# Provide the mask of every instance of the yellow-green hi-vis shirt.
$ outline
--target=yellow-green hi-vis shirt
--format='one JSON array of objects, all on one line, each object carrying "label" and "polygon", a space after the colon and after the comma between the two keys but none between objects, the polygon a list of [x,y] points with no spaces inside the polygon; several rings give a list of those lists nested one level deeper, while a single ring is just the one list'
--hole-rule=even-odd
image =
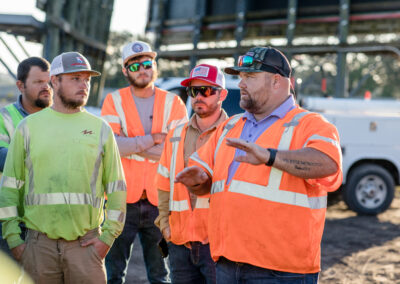
[{"label": "yellow-green hi-vis shirt", "polygon": [[24,222],[26,227],[46,234],[49,238],[56,239],[75,240],[90,230],[98,227],[103,223],[105,195],[107,195],[106,213],[100,240],[111,246],[114,240],[122,231],[125,219],[126,209],[126,185],[118,149],[111,129],[106,122],[85,111],[72,114],[63,114],[47,108],[26,118],[18,125],[10,145],[1,183],[0,200],[0,218],[3,222],[3,238],[7,239],[9,246],[13,248],[23,243],[19,235],[20,231],[18,224]]}]

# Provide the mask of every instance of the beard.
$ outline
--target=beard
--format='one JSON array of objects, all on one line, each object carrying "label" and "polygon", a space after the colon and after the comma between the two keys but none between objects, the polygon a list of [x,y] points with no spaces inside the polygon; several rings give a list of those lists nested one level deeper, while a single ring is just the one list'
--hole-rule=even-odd
[{"label": "beard", "polygon": [[251,113],[256,113],[259,108],[255,100],[252,98],[250,96],[247,92],[245,98],[241,97],[240,99],[240,103],[239,104],[241,108]]},{"label": "beard", "polygon": [[[49,91],[45,90],[41,91],[40,91],[37,98],[34,102],[35,106],[41,108],[45,108],[51,105],[52,105],[52,97]],[[40,95],[44,93],[49,93],[50,95],[48,100],[40,98]]]},{"label": "beard", "polygon": [[148,87],[152,85],[156,80],[158,76],[157,71],[153,69],[152,76],[151,74],[150,81],[146,82],[140,82],[136,79],[132,78],[129,74],[126,77],[130,84],[131,85],[136,88],[141,89],[147,88]]},{"label": "beard", "polygon": [[200,99],[201,100],[197,100],[193,103],[192,104],[192,108],[195,113],[201,118],[205,118],[210,116],[218,109],[218,105],[217,103],[211,104],[207,104]]},{"label": "beard", "polygon": [[[66,97],[65,94],[65,93],[62,87],[61,86],[57,93],[60,98],[61,101],[64,106],[65,107],[69,109],[76,109],[78,108],[86,105],[88,96],[84,97],[81,98],[83,99],[71,99]],[[87,92],[81,91],[77,93],[87,94],[85,93]]]}]

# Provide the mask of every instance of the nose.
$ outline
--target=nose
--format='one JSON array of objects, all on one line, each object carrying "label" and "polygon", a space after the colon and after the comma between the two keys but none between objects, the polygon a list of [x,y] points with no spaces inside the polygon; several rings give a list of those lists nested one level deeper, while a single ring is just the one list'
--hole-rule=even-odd
[{"label": "nose", "polygon": [[244,89],[246,86],[244,82],[243,83],[243,78],[242,78],[239,83],[238,85],[240,89]]}]

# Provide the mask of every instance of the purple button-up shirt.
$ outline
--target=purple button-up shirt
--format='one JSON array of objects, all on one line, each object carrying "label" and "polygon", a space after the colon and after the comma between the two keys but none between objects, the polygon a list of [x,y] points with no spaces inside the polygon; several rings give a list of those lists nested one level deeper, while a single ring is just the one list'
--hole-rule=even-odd
[{"label": "purple button-up shirt", "polygon": [[[295,108],[295,102],[293,96],[291,96],[286,100],[269,115],[266,117],[258,121],[255,119],[254,115],[246,111],[241,119],[246,119],[240,138],[241,139],[254,143],[262,133],[266,131],[270,126],[278,120],[283,118],[289,111]],[[228,172],[228,176],[226,184],[230,183],[231,180],[236,172],[240,162],[233,160],[229,167]],[[245,151],[236,148],[235,157],[245,155]]]}]

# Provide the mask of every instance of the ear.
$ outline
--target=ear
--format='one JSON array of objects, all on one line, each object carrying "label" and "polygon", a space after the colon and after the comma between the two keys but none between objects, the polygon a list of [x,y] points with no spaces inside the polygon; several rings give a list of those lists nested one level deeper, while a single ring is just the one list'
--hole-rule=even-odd
[{"label": "ear", "polygon": [[281,85],[281,75],[277,74],[274,74],[272,77],[272,84],[275,89],[279,88]]},{"label": "ear", "polygon": [[25,84],[20,80],[19,79],[16,83],[16,85],[20,92],[22,93],[25,87]]},{"label": "ear", "polygon": [[128,72],[126,68],[124,67],[122,67],[122,71],[124,75],[124,76],[128,77]]},{"label": "ear", "polygon": [[51,85],[53,86],[53,90],[56,86],[57,88],[59,84],[59,81],[57,77],[58,76],[52,76],[50,77]]},{"label": "ear", "polygon": [[222,102],[226,99],[228,92],[226,89],[222,89],[220,92],[220,101]]}]

